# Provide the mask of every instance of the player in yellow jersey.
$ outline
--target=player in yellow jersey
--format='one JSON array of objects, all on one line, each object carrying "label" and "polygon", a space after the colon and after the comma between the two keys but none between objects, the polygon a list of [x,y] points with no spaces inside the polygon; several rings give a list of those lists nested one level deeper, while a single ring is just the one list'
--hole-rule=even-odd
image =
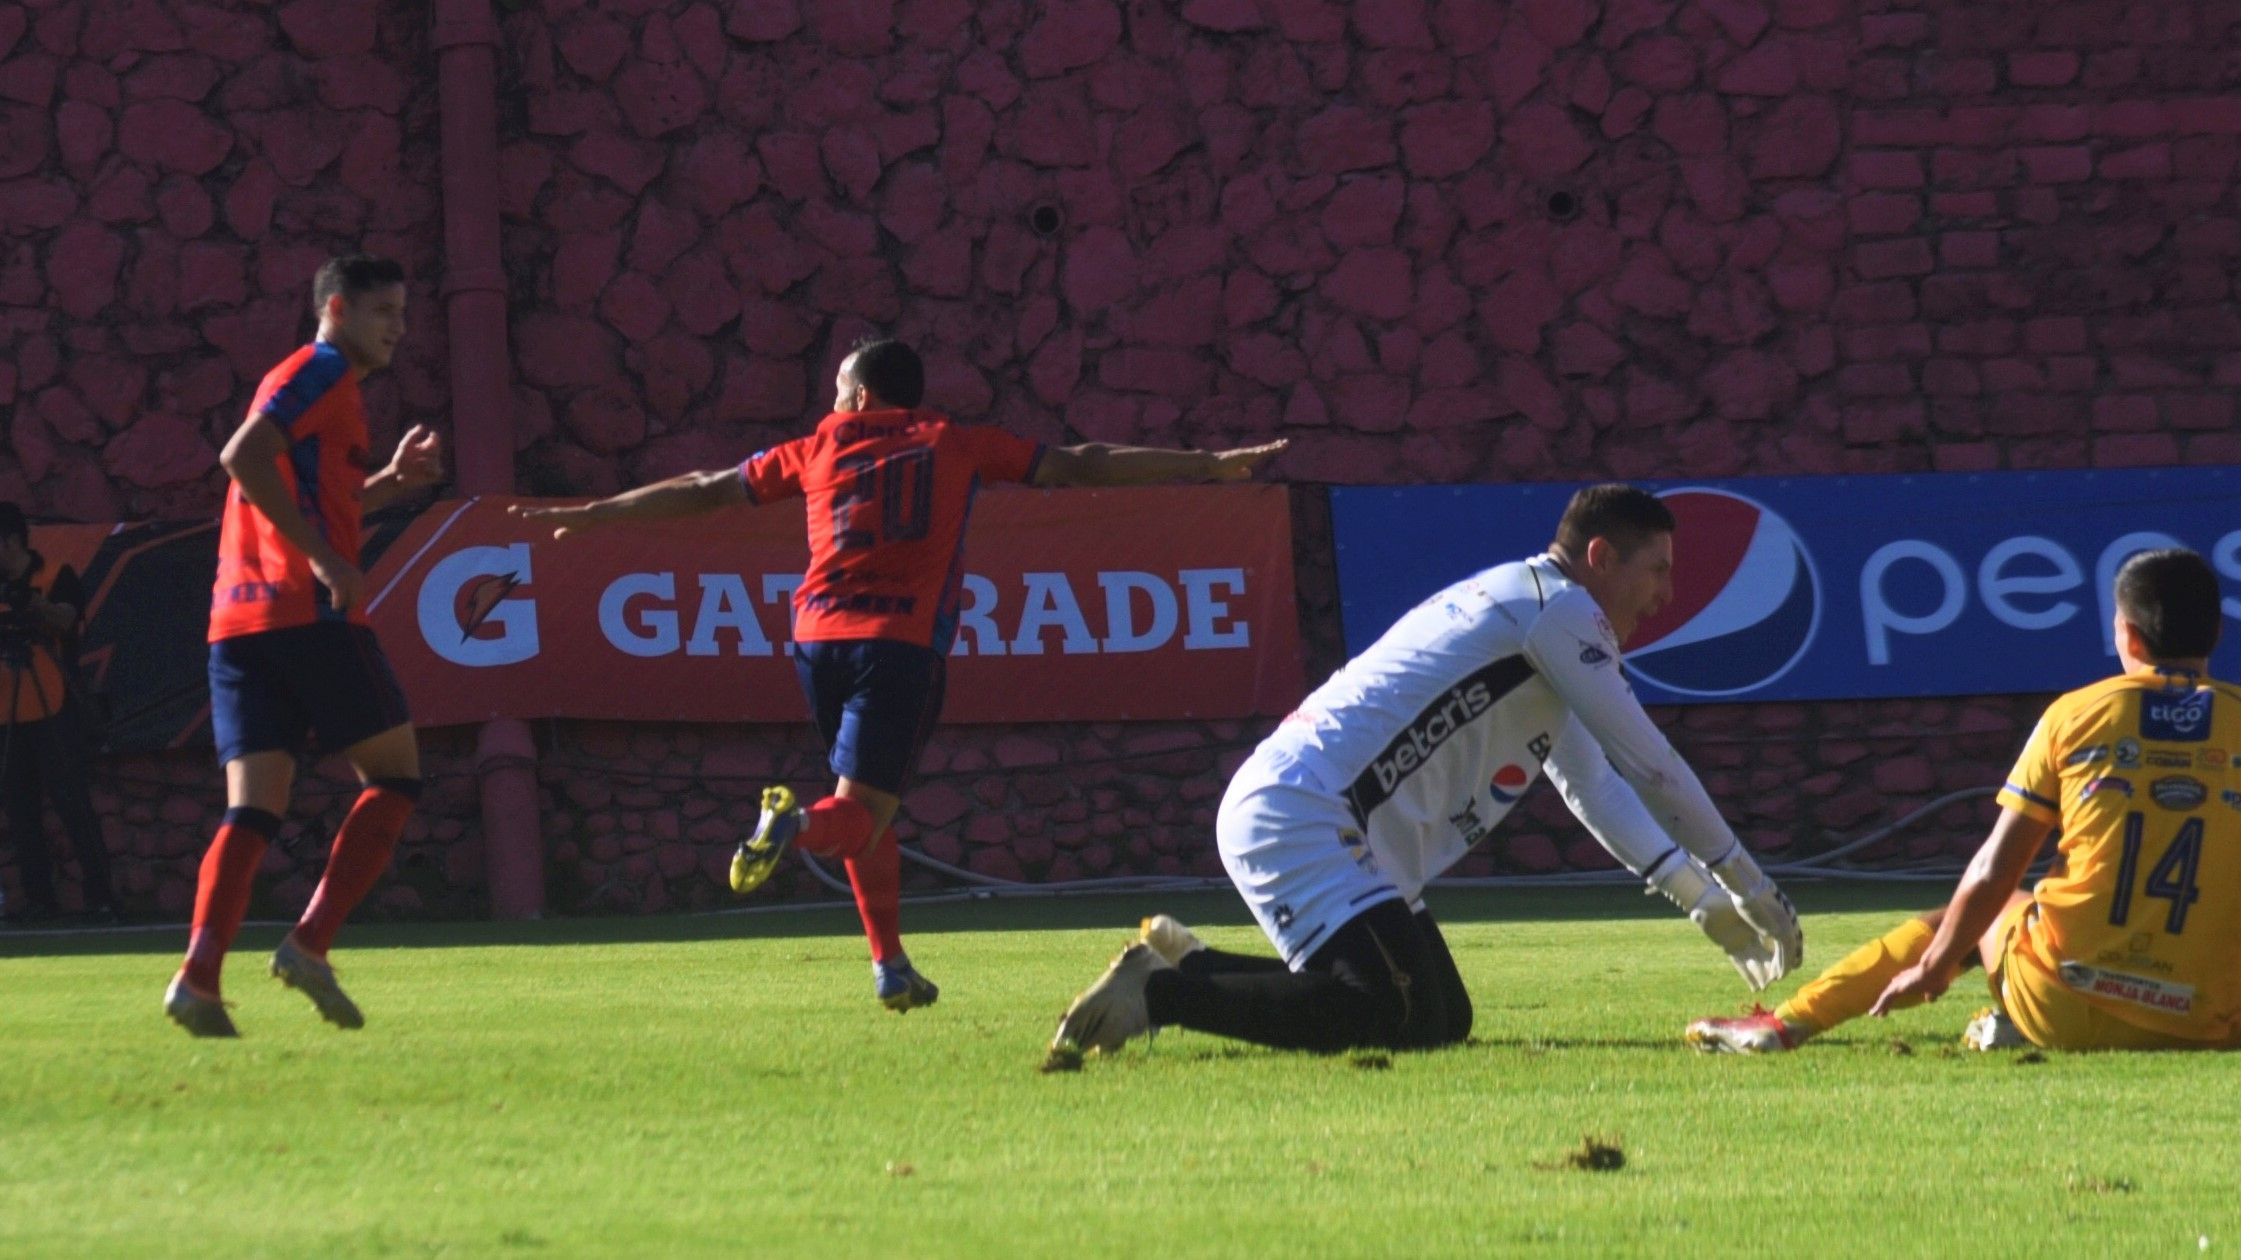
[{"label": "player in yellow jersey", "polygon": [[[1912,920],[1842,959],[1773,1012],[1694,1021],[1685,1038],[1700,1050],[1748,1053],[1786,1050],[1849,1019],[1913,1006],[1939,997],[1967,965],[1981,958],[1998,1009],[1971,1023],[1968,1041],[1978,1048],[2027,1042],[2062,1049],[2241,1049],[2241,752],[2241,689],[2206,676],[2223,618],[2218,582],[2208,563],[2191,551],[2170,548],[2133,556],[2116,575],[2114,636],[2123,674],[2061,696],[2047,709],[1998,796],[2001,814],[1945,909]],[[2018,890],[2027,866],[2059,828],[2058,865],[2029,894]]]}]

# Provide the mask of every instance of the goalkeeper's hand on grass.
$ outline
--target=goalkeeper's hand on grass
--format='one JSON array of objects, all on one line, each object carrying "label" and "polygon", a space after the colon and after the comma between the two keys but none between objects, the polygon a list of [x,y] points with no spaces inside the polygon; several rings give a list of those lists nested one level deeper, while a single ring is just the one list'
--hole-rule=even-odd
[{"label": "goalkeeper's hand on grass", "polygon": [[1737,901],[1697,860],[1684,853],[1652,880],[1651,888],[1673,900],[1711,941],[1720,947],[1755,993],[1782,975],[1774,945],[1746,920]]}]

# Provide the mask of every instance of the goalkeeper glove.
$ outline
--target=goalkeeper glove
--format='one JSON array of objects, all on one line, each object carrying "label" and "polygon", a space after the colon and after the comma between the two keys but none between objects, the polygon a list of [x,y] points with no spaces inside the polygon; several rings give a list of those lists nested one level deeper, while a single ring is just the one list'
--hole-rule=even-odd
[{"label": "goalkeeper glove", "polygon": [[1803,960],[1803,933],[1794,906],[1740,845],[1710,873],[1731,896],[1741,917],[1763,938],[1773,953],[1777,978],[1800,965]]},{"label": "goalkeeper glove", "polygon": [[1650,883],[1650,890],[1664,895],[1684,911],[1706,936],[1722,949],[1753,991],[1760,991],[1781,975],[1771,944],[1743,917],[1735,900],[1694,857],[1679,852],[1679,863],[1668,863]]}]

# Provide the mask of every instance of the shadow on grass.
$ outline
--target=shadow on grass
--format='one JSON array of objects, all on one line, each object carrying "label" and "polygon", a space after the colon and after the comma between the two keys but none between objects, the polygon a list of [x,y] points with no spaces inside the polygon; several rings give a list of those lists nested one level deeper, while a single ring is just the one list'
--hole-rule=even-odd
[{"label": "shadow on grass", "polygon": [[[650,944],[859,936],[860,928],[853,906],[834,904],[681,915],[559,918],[527,922],[366,923],[349,926],[338,945],[341,950]],[[909,936],[970,932],[1131,931],[1145,914],[1168,913],[1196,927],[1252,929],[1253,923],[1240,899],[1228,891],[1180,892],[1151,891],[1044,897],[988,897],[905,905],[904,924]],[[1679,919],[1671,904],[1628,885],[1552,887],[1431,889],[1426,900],[1441,923],[1573,923]],[[27,957],[179,953],[186,943],[184,923],[111,929],[0,930],[0,960]],[[1910,913],[1944,901],[1945,888],[1918,883],[1793,883],[1787,886],[1811,929],[1814,915],[1856,912]],[[287,926],[268,922],[245,929],[237,951],[270,950]]]}]

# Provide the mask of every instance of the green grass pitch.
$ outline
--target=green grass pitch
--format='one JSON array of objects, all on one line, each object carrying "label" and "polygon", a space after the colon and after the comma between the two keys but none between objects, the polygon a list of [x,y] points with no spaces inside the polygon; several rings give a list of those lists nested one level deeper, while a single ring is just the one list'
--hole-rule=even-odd
[{"label": "green grass pitch", "polygon": [[[1036,1071],[1057,1014],[1149,911],[1170,910],[1227,948],[1266,950],[1233,898],[1215,895],[969,903],[905,909],[915,961],[945,988],[940,1006],[898,1017],[876,1007],[852,912],[351,930],[335,956],[370,1026],[342,1034],[261,971],[277,933],[251,930],[228,971],[243,1041],[195,1043],[160,1017],[160,994],[184,939],[172,932],[0,938],[0,1256],[1110,1256],[1115,1257],[1718,1254],[2192,1255],[2241,1249],[2241,1058],[2211,1055],[1966,1054],[1953,1047],[1982,990],[1974,974],[1937,1006],[1843,1029],[1798,1054],[1760,1061],[1696,1056],[1678,1041],[1684,1021],[1746,1000],[1728,965],[1676,915],[1626,889],[1434,893],[1478,1010],[1473,1044],[1433,1054],[1320,1057],[1274,1053],[1174,1031],[1074,1075]],[[1798,887],[1814,967],[1872,936],[1939,886]],[[1566,1166],[1589,1133],[1624,1151],[1615,1172]]]}]

